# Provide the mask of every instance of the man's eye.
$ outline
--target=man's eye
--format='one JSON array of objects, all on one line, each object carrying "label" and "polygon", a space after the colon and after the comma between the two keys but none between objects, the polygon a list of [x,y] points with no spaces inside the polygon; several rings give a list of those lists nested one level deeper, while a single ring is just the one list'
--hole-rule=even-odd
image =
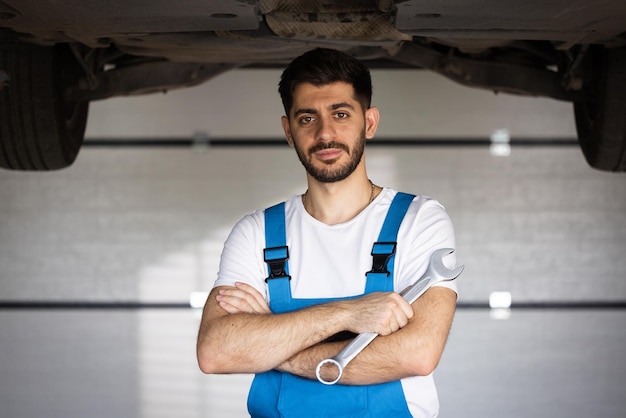
[{"label": "man's eye", "polygon": [[305,116],[301,118],[300,119],[300,123],[303,124],[307,124],[311,123],[314,119],[313,117],[309,116]]},{"label": "man's eye", "polygon": [[337,112],[336,114],[335,112],[335,117],[339,119],[344,119],[349,117],[349,114],[345,112]]}]

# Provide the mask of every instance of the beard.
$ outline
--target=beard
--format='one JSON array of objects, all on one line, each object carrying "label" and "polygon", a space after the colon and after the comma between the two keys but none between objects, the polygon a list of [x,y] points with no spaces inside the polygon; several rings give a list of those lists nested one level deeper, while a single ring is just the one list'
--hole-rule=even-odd
[{"label": "beard", "polygon": [[[294,146],[297,154],[301,162],[308,174],[321,183],[328,183],[337,182],[343,180],[353,173],[363,157],[366,139],[365,134],[365,130],[363,130],[358,141],[352,149],[345,144],[333,141],[320,143],[311,147],[306,151],[296,145],[297,141],[294,140]],[[335,160],[325,162],[325,166],[321,167],[317,167],[313,165],[313,154],[324,149],[330,148],[343,149],[349,157],[348,161],[343,164],[338,166],[334,166]]]}]

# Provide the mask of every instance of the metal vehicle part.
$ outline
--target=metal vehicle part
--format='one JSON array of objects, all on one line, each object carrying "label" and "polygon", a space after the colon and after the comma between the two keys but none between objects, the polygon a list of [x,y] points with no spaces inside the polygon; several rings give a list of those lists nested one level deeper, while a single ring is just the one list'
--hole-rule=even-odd
[{"label": "metal vehicle part", "polygon": [[[479,2],[459,0],[357,0],[343,1],[265,0],[185,1],[174,6],[168,0],[116,0],[104,2],[93,0],[0,0],[0,168],[45,170],[70,166],[82,140],[88,102],[115,96],[141,94],[197,85],[220,73],[236,67],[281,66],[313,47],[329,47],[343,50],[372,65],[432,70],[463,84],[499,92],[548,97],[574,103],[580,146],[590,165],[601,170],[626,171],[626,136],[624,87],[626,83],[626,7],[617,0],[525,0],[483,0]],[[34,110],[27,102],[42,85],[53,93],[49,107]],[[37,123],[53,120],[61,121],[51,128],[39,129]],[[43,149],[55,163],[38,163]]]}]

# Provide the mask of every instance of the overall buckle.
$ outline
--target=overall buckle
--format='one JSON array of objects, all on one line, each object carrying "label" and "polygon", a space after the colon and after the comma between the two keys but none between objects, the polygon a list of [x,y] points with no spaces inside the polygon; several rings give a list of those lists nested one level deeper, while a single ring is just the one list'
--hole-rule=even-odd
[{"label": "overall buckle", "polygon": [[278,247],[264,248],[264,260],[267,264],[269,268],[270,274],[265,280],[266,284],[269,279],[283,278],[287,277],[290,281],[292,277],[288,275],[285,270],[286,263],[289,257],[288,246],[282,246]]},{"label": "overall buckle", "polygon": [[390,275],[390,273],[387,267],[389,261],[391,257],[395,254],[397,243],[395,242],[375,242],[373,245],[371,254],[373,258],[372,270],[367,273],[376,273]]}]

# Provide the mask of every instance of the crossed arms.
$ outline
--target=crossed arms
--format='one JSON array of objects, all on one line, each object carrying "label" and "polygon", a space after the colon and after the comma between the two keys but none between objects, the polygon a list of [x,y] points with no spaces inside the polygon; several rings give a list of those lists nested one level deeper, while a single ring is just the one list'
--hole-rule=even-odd
[{"label": "crossed arms", "polygon": [[456,292],[444,287],[431,287],[411,306],[396,292],[373,293],[354,299],[326,303],[283,314],[272,314],[261,294],[248,284],[239,283],[235,286],[216,287],[209,296],[204,309],[197,342],[197,356],[200,369],[205,373],[257,373],[276,369],[315,380],[315,368],[320,361],[335,356],[348,342],[324,342],[330,337],[342,331],[360,332],[376,332],[380,335],[346,367],[340,383],[355,385],[376,384],[413,376],[430,374],[438,364],[451,326],[456,304]]}]

